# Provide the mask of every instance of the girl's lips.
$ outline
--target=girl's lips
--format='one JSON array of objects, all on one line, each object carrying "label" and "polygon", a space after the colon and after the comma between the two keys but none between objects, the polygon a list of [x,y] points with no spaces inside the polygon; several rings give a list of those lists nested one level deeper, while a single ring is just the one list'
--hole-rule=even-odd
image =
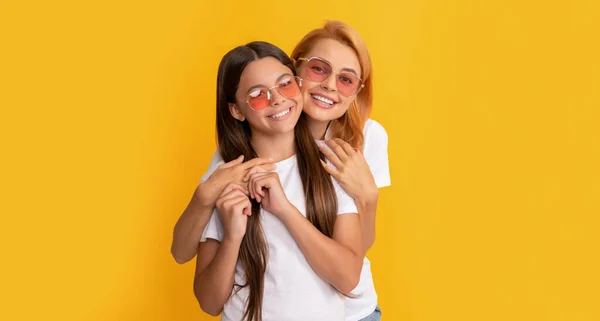
[{"label": "girl's lips", "polygon": [[[268,116],[266,117],[270,120],[275,121],[281,121],[286,119],[289,118],[293,111],[295,107],[296,106],[291,106],[288,110],[287,114],[284,115],[280,117],[275,118],[269,117],[273,115]],[[277,113],[276,113],[272,115],[279,114]],[[280,111],[279,113],[281,113]]]}]

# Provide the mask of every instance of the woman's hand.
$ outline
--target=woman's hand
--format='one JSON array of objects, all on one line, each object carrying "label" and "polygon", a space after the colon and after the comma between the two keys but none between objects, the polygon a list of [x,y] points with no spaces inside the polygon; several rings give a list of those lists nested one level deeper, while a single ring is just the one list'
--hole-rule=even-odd
[{"label": "woman's hand", "polygon": [[202,202],[202,206],[214,208],[217,198],[226,186],[231,183],[234,183],[244,187],[243,176],[252,168],[257,166],[265,170],[271,170],[276,168],[271,159],[259,158],[255,158],[247,162],[243,162],[245,156],[241,155],[238,158],[227,163],[220,165],[211,175],[207,180],[199,185],[196,191],[198,198]]},{"label": "woman's hand", "polygon": [[327,172],[333,176],[344,190],[357,201],[371,201],[378,197],[378,189],[368,164],[360,151],[352,148],[348,143],[338,138],[334,140],[327,140],[326,143],[331,149],[331,150],[323,146],[319,146],[320,150],[325,156],[335,167],[335,168],[321,161]]}]

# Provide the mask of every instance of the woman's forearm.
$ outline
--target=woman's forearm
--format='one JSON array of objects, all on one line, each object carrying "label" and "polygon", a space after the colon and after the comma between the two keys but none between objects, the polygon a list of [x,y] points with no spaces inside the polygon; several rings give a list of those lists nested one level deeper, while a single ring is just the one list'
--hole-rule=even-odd
[{"label": "woman's forearm", "polygon": [[364,197],[355,199],[358,211],[360,221],[362,236],[362,242],[363,258],[367,252],[375,242],[376,228],[376,213],[378,201],[378,195],[377,190],[375,193]]},{"label": "woman's forearm", "polygon": [[[314,227],[295,207],[292,211],[283,217],[283,221],[286,226],[296,241],[310,265],[318,275],[343,293],[349,293],[355,288],[359,281],[363,258],[361,254],[360,232],[359,223],[355,222],[356,227],[354,235],[350,238],[346,237],[341,243],[335,239],[335,231],[334,238],[327,237]],[[358,220],[357,215],[348,214],[342,216],[353,216],[352,218],[348,217],[344,219]],[[355,243],[352,245],[342,243]],[[343,233],[350,232],[345,230]]]},{"label": "woman's forearm", "polygon": [[202,193],[199,192],[200,185],[196,190],[190,202],[176,224],[173,233],[173,238],[171,252],[176,262],[182,264],[187,262],[194,258],[198,249],[198,243],[205,227],[210,219],[214,206],[214,202],[203,199]]}]

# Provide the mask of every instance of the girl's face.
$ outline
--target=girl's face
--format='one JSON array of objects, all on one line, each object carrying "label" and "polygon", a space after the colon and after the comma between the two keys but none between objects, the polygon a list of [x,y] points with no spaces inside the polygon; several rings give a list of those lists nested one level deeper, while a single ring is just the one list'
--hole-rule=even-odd
[{"label": "girl's face", "polygon": [[278,60],[272,57],[266,57],[254,61],[248,64],[242,73],[236,94],[236,104],[229,104],[231,115],[241,121],[247,120],[253,132],[260,132],[266,135],[285,133],[293,131],[302,111],[303,105],[299,84],[292,71]]},{"label": "girl's face", "polygon": [[[303,79],[302,94],[304,105],[304,112],[313,120],[325,122],[340,118],[348,109],[362,85],[362,72],[358,58],[353,49],[333,39],[320,39],[304,57],[300,57],[300,63],[297,67],[298,75]],[[322,82],[317,80],[325,78]]]}]

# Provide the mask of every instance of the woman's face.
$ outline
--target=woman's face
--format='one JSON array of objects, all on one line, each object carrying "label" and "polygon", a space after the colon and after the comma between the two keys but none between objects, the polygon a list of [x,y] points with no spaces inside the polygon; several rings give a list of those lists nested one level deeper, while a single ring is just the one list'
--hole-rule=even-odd
[{"label": "woman's face", "polygon": [[242,73],[236,94],[236,104],[229,104],[230,111],[235,118],[241,121],[247,120],[253,132],[257,131],[267,135],[283,133],[293,131],[302,111],[303,104],[300,90],[292,71],[278,60],[272,57],[266,57],[254,61],[248,64]]},{"label": "woman's face", "polygon": [[[358,58],[353,49],[333,39],[320,39],[306,55],[300,58],[310,58],[317,57],[329,62],[332,68],[332,72],[324,81],[320,82],[311,81],[309,78],[311,72],[322,73],[323,71],[318,66],[314,67],[310,71],[307,61],[301,61],[297,67],[298,75],[303,79],[302,94],[304,105],[304,112],[313,120],[325,122],[340,118],[348,109],[350,105],[355,98],[357,94],[345,95],[341,94],[339,90],[343,86],[349,86],[349,79],[343,76],[344,73],[350,73],[361,79],[362,72]],[[342,72],[342,76],[337,75]]]}]

